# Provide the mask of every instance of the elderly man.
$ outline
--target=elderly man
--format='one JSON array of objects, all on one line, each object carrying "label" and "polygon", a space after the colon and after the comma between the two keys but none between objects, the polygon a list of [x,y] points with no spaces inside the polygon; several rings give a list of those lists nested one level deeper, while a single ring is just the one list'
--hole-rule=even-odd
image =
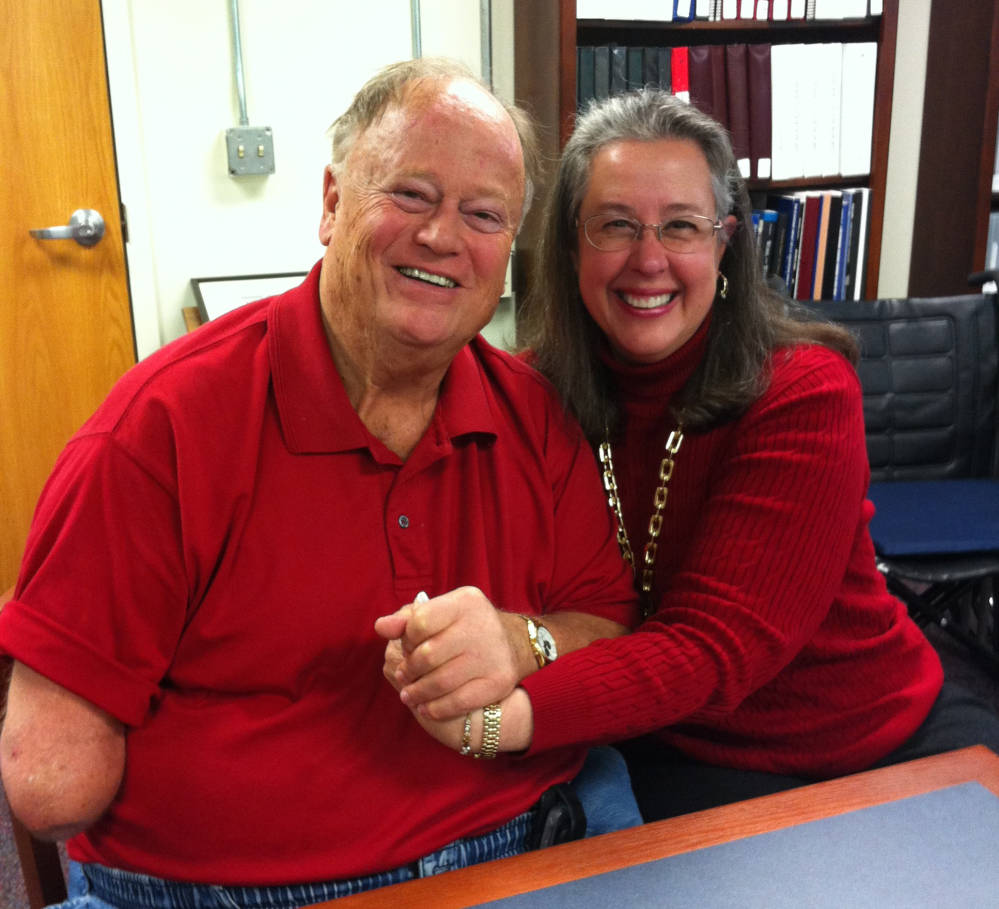
[{"label": "elderly man", "polygon": [[381,675],[384,644],[373,625],[402,606],[416,629],[424,595],[450,625],[437,644],[467,650],[460,637],[491,621],[512,640],[510,679],[596,637],[620,634],[633,617],[634,600],[589,452],[541,377],[476,336],[497,305],[510,248],[525,205],[525,122],[452,63],[418,61],[389,67],[365,86],[333,128],[334,162],[325,172],[320,237],[327,251],[301,287],[246,306],[159,351],[126,375],[63,452],[40,500],[13,601],[0,613],[0,650],[15,659],[2,742],[2,775],[12,810],[38,835],[69,839],[72,893],[97,906],[296,906],[523,850],[537,835],[546,791],[579,777],[587,752],[572,747],[521,758],[496,753],[504,735],[501,704],[467,715],[459,748],[451,751],[429,738]]}]

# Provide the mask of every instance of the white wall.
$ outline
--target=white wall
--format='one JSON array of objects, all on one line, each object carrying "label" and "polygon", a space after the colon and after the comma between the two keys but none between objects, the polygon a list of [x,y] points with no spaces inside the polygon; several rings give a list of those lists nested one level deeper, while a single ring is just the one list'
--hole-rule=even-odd
[{"label": "white wall", "polygon": [[[239,107],[234,75],[230,2],[221,0],[104,0],[103,7],[119,175],[129,223],[128,257],[138,349],[141,358],[184,332],[182,307],[194,305],[190,278],[308,270],[323,253],[316,234],[321,210],[322,172],[330,153],[325,131],[364,81],[386,63],[412,57],[410,0],[239,0],[245,92],[249,125],[273,128],[276,170],[269,176],[233,178],[228,174],[224,135],[226,128],[239,125]],[[480,68],[479,4],[468,0],[421,0],[422,54],[444,54],[462,59],[477,73]]]},{"label": "white wall", "polygon": [[911,256],[928,47],[931,0],[906,0],[899,5],[892,112],[878,295],[882,298],[907,296]]}]

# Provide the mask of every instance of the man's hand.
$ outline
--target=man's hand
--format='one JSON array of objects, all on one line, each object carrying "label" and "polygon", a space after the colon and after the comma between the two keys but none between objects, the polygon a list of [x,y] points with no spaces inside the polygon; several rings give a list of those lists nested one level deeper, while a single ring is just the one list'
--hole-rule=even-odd
[{"label": "man's hand", "polygon": [[459,717],[485,704],[500,702],[511,693],[521,678],[529,672],[533,660],[521,617],[498,611],[478,588],[463,587],[421,603],[408,604],[395,613],[378,619],[375,624],[375,631],[388,640],[383,671],[387,678],[400,693],[401,700],[426,720],[442,721]]}]

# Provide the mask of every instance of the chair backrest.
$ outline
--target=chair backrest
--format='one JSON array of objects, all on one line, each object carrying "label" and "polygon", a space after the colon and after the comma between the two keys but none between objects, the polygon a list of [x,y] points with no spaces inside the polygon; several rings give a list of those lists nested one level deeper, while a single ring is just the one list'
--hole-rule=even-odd
[{"label": "chair backrest", "polygon": [[997,327],[995,295],[979,295],[807,304],[807,308],[850,329],[859,339],[862,354],[858,370],[863,390],[867,445],[873,481],[999,476],[999,421],[997,417]]}]

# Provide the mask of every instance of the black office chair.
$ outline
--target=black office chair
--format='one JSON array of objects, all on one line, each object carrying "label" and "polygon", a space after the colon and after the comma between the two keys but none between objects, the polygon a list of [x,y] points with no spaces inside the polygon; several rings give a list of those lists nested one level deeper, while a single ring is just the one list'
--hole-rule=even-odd
[{"label": "black office chair", "polygon": [[[852,329],[861,343],[861,361],[857,369],[863,386],[865,422],[872,481],[869,495],[878,510],[870,526],[881,570],[891,591],[900,598],[920,625],[937,623],[999,669],[999,624],[995,619],[999,564],[999,363],[995,292],[950,297],[864,301],[857,303],[809,303],[807,309]],[[995,275],[972,276],[983,282]]]}]

